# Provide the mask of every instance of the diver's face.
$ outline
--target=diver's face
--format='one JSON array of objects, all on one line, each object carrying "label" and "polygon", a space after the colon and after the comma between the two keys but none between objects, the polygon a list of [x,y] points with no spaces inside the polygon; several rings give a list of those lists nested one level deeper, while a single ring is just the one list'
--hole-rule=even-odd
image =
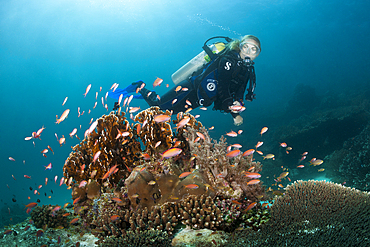
[{"label": "diver's face", "polygon": [[251,39],[247,39],[241,43],[240,46],[240,56],[243,60],[247,58],[248,57],[252,60],[254,60],[260,53],[260,49],[257,42]]}]

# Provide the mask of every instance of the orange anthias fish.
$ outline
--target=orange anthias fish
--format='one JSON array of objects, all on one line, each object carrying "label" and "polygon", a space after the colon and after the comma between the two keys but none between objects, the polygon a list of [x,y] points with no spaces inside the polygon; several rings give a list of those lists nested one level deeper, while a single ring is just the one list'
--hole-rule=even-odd
[{"label": "orange anthias fish", "polygon": [[185,188],[194,189],[200,188],[199,187],[199,186],[195,184],[189,184],[185,186]]},{"label": "orange anthias fish", "polygon": [[154,89],[156,86],[160,86],[163,81],[163,79],[156,77],[158,78],[154,81],[153,86]]},{"label": "orange anthias fish", "polygon": [[256,149],[263,145],[263,144],[264,143],[259,141],[256,145],[256,147],[255,145]]},{"label": "orange anthias fish", "polygon": [[242,156],[244,156],[242,157],[248,156],[254,153],[256,151],[254,149],[250,149],[246,151],[245,151]]},{"label": "orange anthias fish", "polygon": [[255,173],[247,172],[245,176],[245,177],[252,178],[259,178],[262,176],[258,173]]},{"label": "orange anthias fish", "polygon": [[87,94],[91,88],[91,84],[89,84],[86,89],[85,93],[83,94],[84,96],[85,98]]},{"label": "orange anthias fish", "polygon": [[262,137],[262,133],[263,135],[268,129],[268,127],[263,127],[260,133]]},{"label": "orange anthias fish", "polygon": [[171,119],[171,116],[170,116],[163,114],[162,115],[158,115],[154,116],[154,121],[158,123],[163,122],[165,122]]},{"label": "orange anthias fish", "polygon": [[113,222],[119,219],[120,218],[119,215],[114,215],[110,217],[111,221],[113,221]]},{"label": "orange anthias fish", "polygon": [[169,149],[162,154],[162,155],[164,158],[168,158],[173,157],[179,155],[182,151],[182,149],[178,148],[171,148]]},{"label": "orange anthias fish", "polygon": [[184,178],[191,174],[193,172],[182,172],[184,173],[180,174],[179,178]]},{"label": "orange anthias fish", "polygon": [[190,120],[190,118],[189,117],[185,117],[177,124],[176,128],[177,126],[177,130],[178,129],[186,125]]},{"label": "orange anthias fish", "polygon": [[238,134],[236,132],[232,131],[227,133],[226,134],[226,135],[232,137],[236,137]]},{"label": "orange anthias fish", "polygon": [[253,179],[255,180],[251,180],[247,182],[247,185],[254,185],[259,183],[261,181],[257,179]]},{"label": "orange anthias fish", "polygon": [[76,223],[79,219],[77,218],[73,218],[75,219],[71,220],[70,224],[72,224]]},{"label": "orange anthias fish", "polygon": [[28,204],[24,207],[27,208],[32,208],[37,206],[38,204],[34,202]]},{"label": "orange anthias fish", "polygon": [[201,133],[200,132],[196,132],[196,135],[202,139],[205,140],[205,136]]},{"label": "orange anthias fish", "polygon": [[93,163],[97,160],[101,153],[100,149],[99,151],[96,152],[94,156],[93,160],[92,164]]},{"label": "orange anthias fish", "polygon": [[226,154],[227,157],[231,158],[235,157],[241,153],[242,152],[238,149],[234,149],[236,150],[231,151]]},{"label": "orange anthias fish", "polygon": [[70,111],[70,109],[66,109],[62,114],[60,118],[58,120],[58,115],[57,118],[56,123],[59,124],[61,122],[65,120],[68,115]]},{"label": "orange anthias fish", "polygon": [[253,203],[249,204],[245,210],[246,211],[250,210],[251,209],[257,205],[257,202],[251,202]]}]

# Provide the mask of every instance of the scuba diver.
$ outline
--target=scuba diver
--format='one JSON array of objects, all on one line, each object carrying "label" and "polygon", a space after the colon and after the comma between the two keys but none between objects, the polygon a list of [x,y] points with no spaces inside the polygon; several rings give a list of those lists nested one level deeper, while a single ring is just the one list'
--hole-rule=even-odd
[{"label": "scuba diver", "polygon": [[[145,84],[142,80],[133,83],[124,89],[117,89],[108,93],[110,97],[117,99],[123,94],[123,98],[128,97],[130,93],[139,92],[141,95],[134,95],[132,98],[143,99],[151,106],[158,106],[163,110],[171,110],[175,113],[182,112],[199,107],[207,107],[214,103],[213,110],[218,110],[232,115],[235,125],[242,125],[243,119],[240,115],[241,111],[245,110],[243,98],[246,88],[247,88],[246,100],[251,101],[256,98],[254,92],[256,84],[256,79],[253,60],[260,54],[261,46],[259,39],[252,35],[246,35],[240,40],[221,36],[210,38],[205,42],[203,47],[204,51],[195,57],[172,75],[172,79],[176,86],[161,97],[158,96],[155,91],[151,91],[145,88]],[[218,42],[211,45],[207,45],[208,41],[217,38],[223,38],[229,43]],[[116,102],[114,110],[119,108],[118,102]],[[249,81],[249,87],[246,87]]]}]

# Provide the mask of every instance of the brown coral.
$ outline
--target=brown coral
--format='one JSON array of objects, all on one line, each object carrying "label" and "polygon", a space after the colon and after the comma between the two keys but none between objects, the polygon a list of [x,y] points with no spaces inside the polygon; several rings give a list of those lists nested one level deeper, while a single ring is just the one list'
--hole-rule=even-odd
[{"label": "brown coral", "polygon": [[[112,112],[108,115],[104,115],[100,118],[96,120],[97,124],[96,128],[79,144],[75,146],[66,161],[63,169],[64,177],[68,180],[72,177],[74,181],[72,183],[79,183],[84,180],[86,181],[91,178],[95,178],[99,180],[107,186],[112,187],[119,182],[120,179],[128,177],[130,173],[127,168],[133,167],[133,163],[139,159],[141,154],[140,143],[135,140],[130,126],[123,113],[116,115]],[[117,165],[117,171],[104,181],[100,180],[109,170],[113,165]],[[94,155],[100,150],[100,154],[97,160],[93,162]]]},{"label": "brown coral", "polygon": [[134,121],[138,121],[139,123],[135,125],[135,129],[141,131],[137,131],[137,135],[139,136],[145,147],[144,151],[150,155],[158,155],[159,152],[162,152],[168,149],[172,146],[172,130],[170,125],[169,120],[164,122],[156,122],[154,119],[155,116],[160,115],[166,115],[171,116],[170,111],[166,110],[166,112],[161,111],[159,107],[151,107],[139,113],[135,116]]},{"label": "brown coral", "polygon": [[311,181],[303,181],[299,180],[287,186],[284,195],[277,198],[275,202],[271,208],[272,212],[271,222],[280,228],[308,223],[315,225],[317,227],[323,227],[338,222],[353,222],[366,220],[370,225],[370,193],[361,191],[330,182],[310,180]]}]

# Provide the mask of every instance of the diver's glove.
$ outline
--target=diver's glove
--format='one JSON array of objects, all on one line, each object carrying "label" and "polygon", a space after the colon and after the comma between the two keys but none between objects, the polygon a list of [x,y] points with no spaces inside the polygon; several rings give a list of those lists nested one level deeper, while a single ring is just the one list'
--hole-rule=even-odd
[{"label": "diver's glove", "polygon": [[118,110],[120,106],[118,102],[115,102],[114,105],[113,110]]},{"label": "diver's glove", "polygon": [[234,123],[234,125],[237,126],[241,125],[243,122],[243,118],[239,115],[237,115],[234,119],[233,117]]},{"label": "diver's glove", "polygon": [[255,100],[255,95],[257,95],[252,92],[248,91],[248,93],[247,93],[245,98],[246,100],[251,102],[251,100],[252,102],[254,98]]}]

